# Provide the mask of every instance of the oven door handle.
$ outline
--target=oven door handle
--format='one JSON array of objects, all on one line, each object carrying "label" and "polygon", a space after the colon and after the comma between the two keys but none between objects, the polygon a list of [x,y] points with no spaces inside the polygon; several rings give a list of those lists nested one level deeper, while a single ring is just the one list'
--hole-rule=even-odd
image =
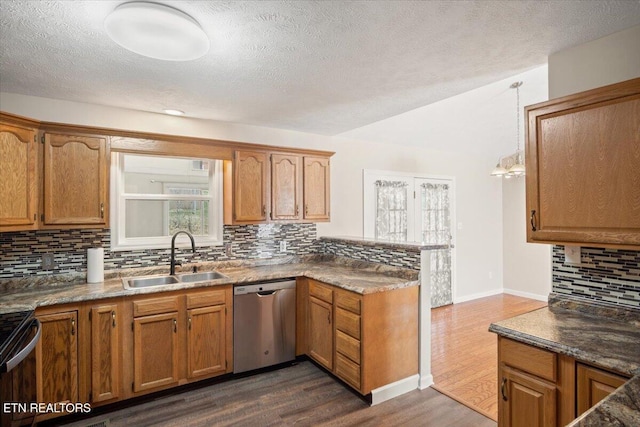
[{"label": "oven door handle", "polygon": [[6,372],[10,371],[14,368],[28,356],[33,350],[40,339],[42,330],[41,323],[38,319],[33,319],[36,327],[36,333],[32,340],[19,352],[12,358],[6,362]]}]

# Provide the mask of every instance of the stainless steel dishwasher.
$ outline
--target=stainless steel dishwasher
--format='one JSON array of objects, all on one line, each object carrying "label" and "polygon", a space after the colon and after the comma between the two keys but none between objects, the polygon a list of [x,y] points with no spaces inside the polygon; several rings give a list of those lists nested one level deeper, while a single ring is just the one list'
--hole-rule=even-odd
[{"label": "stainless steel dishwasher", "polygon": [[285,362],[295,359],[296,305],[296,279],[287,279],[246,285],[234,286],[234,374]]}]

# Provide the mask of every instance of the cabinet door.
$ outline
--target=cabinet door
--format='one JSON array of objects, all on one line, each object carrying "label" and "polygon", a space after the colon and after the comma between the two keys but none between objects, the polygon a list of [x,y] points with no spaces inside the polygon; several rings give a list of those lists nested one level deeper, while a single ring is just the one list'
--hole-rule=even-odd
[{"label": "cabinet door", "polygon": [[42,324],[42,333],[36,349],[37,394],[38,402],[54,403],[61,402],[69,402],[74,403],[78,402],[78,355],[77,332],[77,310],[39,316],[38,317]]},{"label": "cabinet door", "polygon": [[91,308],[91,394],[93,402],[99,402],[119,397],[120,371],[118,357],[120,353],[120,347],[118,323],[118,308],[116,304],[96,306]]},{"label": "cabinet door", "polygon": [[192,309],[188,310],[188,332],[187,336],[188,356],[188,377],[193,378],[204,376],[208,376],[217,373],[224,373],[226,370],[226,338],[225,305],[214,306]]},{"label": "cabinet door", "polygon": [[502,365],[500,369],[501,382],[498,399],[499,403],[499,426],[504,427],[518,426],[527,427],[554,427],[556,423],[556,388],[554,384],[548,382]]},{"label": "cabinet door", "polygon": [[528,107],[528,137],[526,149],[527,175],[527,211],[529,215],[526,239],[530,242],[581,243],[593,245],[640,247],[640,131],[640,78]]},{"label": "cabinet door", "polygon": [[44,158],[44,224],[59,226],[89,225],[104,226],[108,225],[106,138],[89,136],[66,135],[47,133],[45,137]]},{"label": "cabinet door", "polygon": [[304,169],[303,173],[304,187],[304,192],[303,196],[304,200],[304,219],[319,221],[325,220],[328,221],[330,217],[330,167],[329,158],[323,157],[304,157]]},{"label": "cabinet door", "polygon": [[0,123],[0,231],[9,231],[35,229],[37,225],[37,192],[38,188],[36,131],[32,129]]},{"label": "cabinet door", "polygon": [[262,152],[236,151],[234,161],[233,213],[233,220],[240,222],[259,222],[266,221],[267,217],[267,186],[268,182],[267,169],[267,154]]},{"label": "cabinet door", "polygon": [[333,313],[332,305],[326,302],[311,296],[309,302],[309,335],[309,355],[315,360],[329,370],[333,370],[333,330],[332,319]]},{"label": "cabinet door", "polygon": [[178,383],[178,377],[178,312],[167,313],[134,318],[134,392],[146,390]]},{"label": "cabinet door", "polygon": [[273,154],[271,157],[271,220],[295,220],[300,219],[301,187],[301,157],[294,155]]},{"label": "cabinet door", "polygon": [[585,412],[590,408],[606,397],[627,381],[624,377],[602,370],[585,365],[578,364],[577,369],[577,406],[578,416]]}]

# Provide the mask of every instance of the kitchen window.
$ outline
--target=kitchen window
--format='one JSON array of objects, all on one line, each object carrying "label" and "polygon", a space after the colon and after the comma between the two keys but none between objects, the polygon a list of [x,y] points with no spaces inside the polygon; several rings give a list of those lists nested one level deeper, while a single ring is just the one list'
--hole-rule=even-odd
[{"label": "kitchen window", "polygon": [[[222,162],[217,160],[159,156],[121,153],[112,153],[111,216],[111,250],[120,250],[159,248],[169,248],[171,236],[176,232],[182,230],[189,231],[194,237],[198,246],[222,244]],[[180,234],[178,244],[187,243],[187,237]]]}]

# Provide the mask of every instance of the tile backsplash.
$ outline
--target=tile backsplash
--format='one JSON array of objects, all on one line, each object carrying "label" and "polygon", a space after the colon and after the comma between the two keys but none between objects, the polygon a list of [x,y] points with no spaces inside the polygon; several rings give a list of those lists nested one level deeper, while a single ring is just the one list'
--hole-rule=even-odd
[{"label": "tile backsplash", "polygon": [[356,243],[319,240],[319,250],[321,253],[328,254],[350,258],[358,260],[371,262],[416,270],[420,270],[420,250],[418,247],[405,249],[396,247],[391,249],[382,242],[378,246],[366,245],[360,245]]},{"label": "tile backsplash", "polygon": [[581,247],[581,265],[564,264],[564,246],[554,246],[552,260],[553,292],[600,302],[633,308],[640,309],[640,251]]},{"label": "tile backsplash", "polygon": [[[67,273],[86,270],[86,249],[93,247],[105,247],[105,270],[163,265],[169,265],[170,249],[157,249],[122,251],[110,251],[110,229],[83,229],[81,230],[50,230],[0,233],[0,278],[10,278]],[[295,224],[265,224],[234,226],[224,226],[223,241],[231,244],[231,255],[227,256],[224,246],[198,247],[195,256],[190,250],[181,248],[176,251],[176,259],[187,263],[192,260],[211,261],[269,258],[284,256],[311,254],[316,251],[316,225],[311,223]],[[41,260],[44,253],[54,253],[55,268],[48,270],[41,269]],[[287,251],[281,253],[279,249],[281,240],[287,240]]]}]

